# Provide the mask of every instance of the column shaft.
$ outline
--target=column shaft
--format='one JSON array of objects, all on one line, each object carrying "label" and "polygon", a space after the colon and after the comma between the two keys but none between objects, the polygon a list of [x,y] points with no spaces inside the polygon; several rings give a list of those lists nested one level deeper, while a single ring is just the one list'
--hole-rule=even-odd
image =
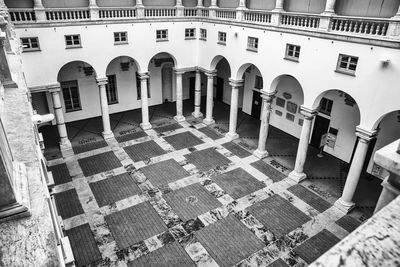
[{"label": "column shaft", "polygon": [[329,14],[335,13],[335,6],[336,0],[327,0],[326,3],[324,13],[331,13]]},{"label": "column shaft", "polygon": [[148,99],[148,95],[147,80],[149,77],[145,72],[144,74],[140,74],[141,84],[141,100],[142,108],[141,106],[142,112],[142,122],[140,125],[142,129],[147,130],[151,129],[153,127],[152,126],[149,121],[149,112]]},{"label": "column shaft", "polygon": [[203,7],[203,0],[197,0],[197,7]]},{"label": "column shaft", "polygon": [[253,154],[259,158],[263,158],[269,155],[266,149],[266,144],[268,136],[270,118],[272,107],[272,101],[274,97],[275,92],[272,94],[264,94],[262,95],[263,101],[261,117],[260,131],[259,136],[259,141],[257,150]]},{"label": "column shaft", "polygon": [[43,3],[42,5],[42,0],[34,0],[34,8],[44,8]]},{"label": "column shaft", "polygon": [[97,79],[98,87],[99,85],[100,100],[102,116],[103,126],[103,135],[104,139],[108,139],[113,137],[113,134],[111,130],[109,114],[108,103],[106,91],[106,85],[108,82],[107,78],[103,78],[101,79]]},{"label": "column shaft", "polygon": [[400,195],[400,191],[395,185],[391,184],[391,180],[400,180],[400,177],[395,175],[396,174],[391,173],[389,177],[385,179],[382,183],[383,188],[378,201],[375,209],[374,214],[376,213]]},{"label": "column shaft", "polygon": [[214,102],[213,104],[214,90],[214,83],[215,71],[213,72],[206,72],[207,80],[207,92],[206,111],[206,118],[202,121],[206,124],[209,125],[215,123],[215,122],[213,119],[213,108]]},{"label": "column shaft", "polygon": [[185,121],[185,117],[183,115],[183,94],[182,77],[184,72],[178,71],[176,71],[176,113],[177,115],[173,118],[177,121],[180,122]]},{"label": "column shaft", "polygon": [[276,0],[276,5],[274,10],[283,10],[284,4],[284,0]]},{"label": "column shaft", "polygon": [[237,138],[239,137],[237,133],[236,134],[238,109],[239,95],[239,88],[242,84],[242,80],[237,81],[231,80],[230,81],[230,85],[232,86],[231,101],[230,112],[229,131],[226,135],[226,137],[232,140]]},{"label": "column shaft", "polygon": [[52,98],[56,122],[59,134],[60,140],[60,147],[62,151],[70,149],[72,147],[69,139],[68,138],[65,122],[64,118],[64,114],[62,108],[60,94],[60,88],[58,87],[59,88],[50,89],[50,91]]},{"label": "column shaft", "polygon": [[199,118],[203,116],[203,115],[201,112],[201,74],[199,70],[196,71],[195,84],[195,96],[194,111],[192,115],[196,118]]}]

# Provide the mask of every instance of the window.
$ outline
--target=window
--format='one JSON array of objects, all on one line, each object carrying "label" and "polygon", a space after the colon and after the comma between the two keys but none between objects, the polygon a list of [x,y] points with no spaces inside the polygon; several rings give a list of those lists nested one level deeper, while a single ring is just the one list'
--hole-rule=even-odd
[{"label": "window", "polygon": [[262,77],[261,77],[257,75],[255,77],[255,83],[254,88],[259,89],[263,89],[263,81]]},{"label": "window", "polygon": [[107,75],[108,81],[108,85],[107,83],[106,88],[107,100],[109,105],[118,103],[117,87],[116,80],[116,75]]},{"label": "window", "polygon": [[301,47],[296,45],[288,44],[287,43],[286,50],[285,59],[286,59],[298,62],[300,54],[300,49]]},{"label": "window", "polygon": [[339,54],[338,62],[336,70],[338,72],[347,74],[354,75],[355,71],[356,71],[358,61],[358,57],[351,56],[347,55]]},{"label": "window", "polygon": [[195,28],[189,28],[185,29],[185,39],[194,39],[195,37]]},{"label": "window", "polygon": [[114,43],[117,44],[126,44],[128,43],[127,32],[114,32]]},{"label": "window", "polygon": [[257,51],[258,49],[258,38],[252,37],[248,37],[248,40],[247,49],[251,51]]},{"label": "window", "polygon": [[206,40],[207,38],[207,30],[205,29],[200,29],[200,40]]},{"label": "window", "polygon": [[80,101],[78,84],[76,80],[72,81],[61,82],[61,86],[63,94],[65,109],[66,112],[71,112],[79,110],[81,110],[81,106]]},{"label": "window", "polygon": [[218,43],[221,44],[226,44],[226,32],[218,32]]},{"label": "window", "polygon": [[[137,73],[136,72],[136,77],[137,93],[137,100],[141,100],[141,79],[139,74]],[[150,89],[150,78],[147,78],[147,88],[148,98],[151,98]]]},{"label": "window", "polygon": [[322,98],[320,102],[319,112],[320,112],[327,115],[331,115],[331,113],[333,105],[333,101],[326,98]]},{"label": "window", "polygon": [[157,30],[156,33],[156,40],[159,41],[168,41],[168,30]]},{"label": "window", "polygon": [[23,49],[24,52],[29,51],[40,51],[40,49],[38,39],[37,37],[31,37],[27,38],[21,38],[21,41]]},{"label": "window", "polygon": [[68,48],[72,48],[81,47],[81,44],[80,35],[67,35],[65,36],[66,46]]}]

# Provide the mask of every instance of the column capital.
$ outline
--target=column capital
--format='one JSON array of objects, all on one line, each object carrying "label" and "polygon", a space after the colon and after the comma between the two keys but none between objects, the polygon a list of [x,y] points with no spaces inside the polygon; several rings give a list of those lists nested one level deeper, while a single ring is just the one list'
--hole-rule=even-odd
[{"label": "column capital", "polygon": [[97,78],[96,81],[99,86],[108,84],[108,78]]},{"label": "column capital", "polygon": [[277,92],[276,91],[272,92],[265,92],[261,90],[261,96],[265,102],[272,102],[273,98],[274,99]]},{"label": "column capital", "polygon": [[378,131],[374,130],[372,131],[363,129],[359,126],[357,126],[356,129],[356,136],[360,138],[360,140],[366,143],[370,142],[372,139],[376,138],[377,132]]},{"label": "column capital", "polygon": [[237,89],[241,86],[243,85],[243,80],[239,80],[229,79],[229,83],[232,87],[232,89]]},{"label": "column capital", "polygon": [[195,7],[199,8],[203,8],[204,7],[203,2],[203,0],[197,0],[197,6]]},{"label": "column capital", "polygon": [[148,79],[150,76],[149,72],[145,72],[141,73],[138,73],[139,76],[141,80],[146,79]]},{"label": "column capital", "polygon": [[178,69],[174,68],[174,71],[176,75],[183,75],[186,71],[183,69]]},{"label": "column capital", "polygon": [[205,74],[208,78],[214,78],[217,74],[217,70],[207,70],[206,69]]},{"label": "column capital", "polygon": [[49,85],[48,84],[47,88],[50,93],[60,92],[61,91],[61,87],[60,83],[55,84]]},{"label": "column capital", "polygon": [[310,109],[304,106],[301,106],[300,109],[300,113],[304,116],[306,120],[310,120],[313,119],[318,112],[317,110]]}]

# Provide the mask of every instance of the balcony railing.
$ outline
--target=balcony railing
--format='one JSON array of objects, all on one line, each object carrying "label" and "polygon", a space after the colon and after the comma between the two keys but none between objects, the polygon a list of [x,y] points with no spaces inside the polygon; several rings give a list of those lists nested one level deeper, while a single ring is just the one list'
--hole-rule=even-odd
[{"label": "balcony railing", "polygon": [[217,10],[216,11],[216,17],[221,19],[225,19],[232,20],[236,19],[236,10],[228,9],[219,9]]},{"label": "balcony railing", "polygon": [[13,9],[8,13],[10,13],[10,17],[12,21],[16,23],[21,22],[31,22],[36,20],[36,18],[35,13],[33,9]]},{"label": "balcony railing", "polygon": [[195,8],[185,8],[184,11],[184,16],[187,17],[196,17],[197,15],[197,9]]},{"label": "balcony railing", "polygon": [[102,19],[112,19],[131,18],[135,18],[136,16],[136,9],[131,7],[121,7],[119,8],[101,8],[99,11],[99,17]]},{"label": "balcony railing", "polygon": [[348,17],[334,17],[331,21],[330,27],[330,31],[357,34],[377,36],[386,36],[389,26],[389,20],[375,19],[358,18]]},{"label": "balcony railing", "polygon": [[78,8],[74,9],[70,8],[63,8],[61,9],[47,9],[45,13],[48,21],[64,21],[85,20],[89,20],[90,18],[90,14],[89,9],[85,8],[85,9]]},{"label": "balcony railing", "polygon": [[175,17],[176,15],[176,9],[174,8],[146,8],[145,11],[145,17]]},{"label": "balcony railing", "polygon": [[320,17],[302,14],[282,14],[281,17],[281,24],[286,26],[302,28],[315,28],[313,29],[319,28],[320,21]]},{"label": "balcony railing", "polygon": [[263,23],[271,23],[272,14],[271,13],[267,13],[263,11],[246,11],[244,14],[244,19],[245,21]]}]

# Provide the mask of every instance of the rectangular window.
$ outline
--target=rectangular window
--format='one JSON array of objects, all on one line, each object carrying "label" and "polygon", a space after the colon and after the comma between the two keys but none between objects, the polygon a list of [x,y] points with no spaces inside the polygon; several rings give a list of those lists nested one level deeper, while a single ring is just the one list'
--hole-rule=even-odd
[{"label": "rectangular window", "polygon": [[71,112],[81,110],[81,106],[80,101],[78,84],[76,80],[72,81],[61,82],[61,86],[63,94],[65,109],[66,112]]},{"label": "rectangular window", "polygon": [[263,89],[263,81],[262,77],[261,77],[257,75],[255,77],[255,83],[254,88],[259,89]]},{"label": "rectangular window", "polygon": [[39,42],[37,37],[29,37],[27,38],[21,38],[21,41],[23,49],[24,52],[29,51],[40,51]]},{"label": "rectangular window", "polygon": [[195,30],[197,29],[193,28],[189,28],[185,29],[185,39],[194,39],[196,37],[195,34],[196,31]]},{"label": "rectangular window", "polygon": [[287,44],[286,48],[285,59],[286,59],[298,62],[299,61],[300,51],[301,47],[296,45],[288,44]]},{"label": "rectangular window", "polygon": [[165,30],[156,30],[156,40],[159,41],[168,41],[168,30],[164,29]]},{"label": "rectangular window", "polygon": [[218,43],[221,44],[226,44],[226,32],[218,32]]},{"label": "rectangular window", "polygon": [[326,98],[322,98],[320,102],[319,112],[320,112],[329,116],[331,115],[331,113],[333,105],[333,101]]},{"label": "rectangular window", "polygon": [[205,29],[200,29],[200,40],[207,40],[207,30]]},{"label": "rectangular window", "polygon": [[73,48],[82,47],[81,44],[80,35],[66,35],[65,37],[66,47],[69,48]]},{"label": "rectangular window", "polygon": [[357,67],[358,61],[358,57],[341,54],[339,54],[339,56],[336,71],[342,73],[353,75],[354,75]]},{"label": "rectangular window", "polygon": [[116,79],[116,75],[107,75],[108,81],[108,85],[107,83],[106,88],[107,100],[109,105],[118,103],[117,86]]},{"label": "rectangular window", "polygon": [[247,49],[251,51],[257,51],[258,49],[258,38],[252,37],[248,37],[248,40]]},{"label": "rectangular window", "polygon": [[117,44],[127,44],[128,42],[127,32],[114,32],[114,43]]},{"label": "rectangular window", "polygon": [[[136,72],[136,77],[137,93],[137,100],[141,100],[141,79],[139,74],[137,73]],[[150,87],[150,78],[147,78],[147,88],[148,98],[151,98]]]}]

